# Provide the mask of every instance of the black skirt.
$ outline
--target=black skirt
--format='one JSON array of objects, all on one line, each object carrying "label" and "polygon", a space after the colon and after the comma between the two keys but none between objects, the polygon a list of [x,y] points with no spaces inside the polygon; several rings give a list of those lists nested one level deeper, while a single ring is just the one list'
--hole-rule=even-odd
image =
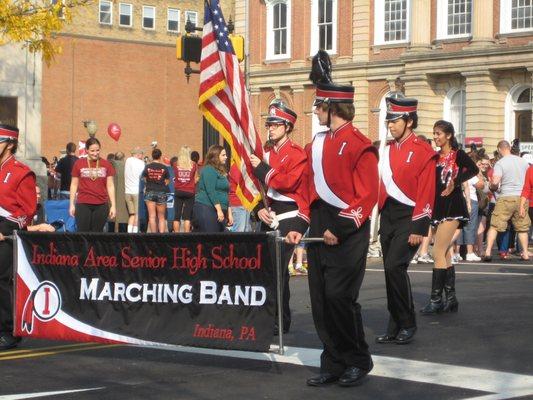
[{"label": "black skirt", "polygon": [[449,220],[459,220],[459,228],[462,228],[469,220],[469,215],[465,199],[463,195],[461,187],[460,186],[455,188],[451,194],[447,196],[441,196],[440,191],[437,191],[431,224],[435,226],[444,221]]}]

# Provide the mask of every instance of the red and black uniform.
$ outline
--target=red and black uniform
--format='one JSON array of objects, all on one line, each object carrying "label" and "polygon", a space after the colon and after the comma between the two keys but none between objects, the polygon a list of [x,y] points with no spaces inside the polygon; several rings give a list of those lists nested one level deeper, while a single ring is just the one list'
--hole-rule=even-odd
[{"label": "red and black uniform", "polygon": [[324,348],[321,358],[321,372],[341,376],[348,367],[357,367],[365,371],[372,370],[372,361],[365,339],[360,306],[357,302],[366,267],[366,260],[369,243],[370,227],[369,217],[377,201],[378,187],[378,160],[377,151],[366,137],[348,121],[336,130],[317,133],[312,143],[305,148],[308,154],[309,188],[306,208],[310,214],[310,237],[323,237],[325,231],[329,229],[339,240],[339,244],[334,246],[312,243],[307,246],[309,269],[309,282],[312,310],[315,326]]},{"label": "red and black uniform", "polygon": [[[298,145],[288,139],[277,148],[275,147],[264,153],[264,160],[254,169],[254,173],[267,187],[267,201],[271,211],[275,212],[279,225],[278,229],[283,237],[291,231],[306,231],[309,220],[305,211],[306,203],[304,199],[306,189],[304,175],[307,165],[307,157],[305,151]],[[284,245],[282,259],[284,278],[283,330],[288,331],[291,321],[289,302],[290,297],[289,284],[289,276],[287,267],[293,251],[294,246]],[[254,211],[257,213],[264,206],[261,202]],[[271,228],[263,224],[262,229],[271,231]]]},{"label": "red and black uniform", "polygon": [[[36,185],[36,177],[29,167],[17,160],[12,155],[0,165],[0,232],[4,235],[11,235],[14,230],[24,229],[31,222],[37,208]],[[0,241],[0,336],[11,334],[13,330],[12,307],[12,287],[13,247],[11,241]]]},{"label": "red and black uniform", "polygon": [[402,142],[391,141],[386,147],[380,162],[381,176],[379,207],[381,212],[380,227],[380,238],[383,254],[388,303],[388,309],[390,313],[388,335],[395,336],[400,329],[416,328],[416,323],[410,283],[407,271],[410,262],[417,250],[418,246],[409,246],[408,241],[410,234],[427,236],[435,198],[435,174],[437,154],[426,141],[418,138],[412,131]]}]

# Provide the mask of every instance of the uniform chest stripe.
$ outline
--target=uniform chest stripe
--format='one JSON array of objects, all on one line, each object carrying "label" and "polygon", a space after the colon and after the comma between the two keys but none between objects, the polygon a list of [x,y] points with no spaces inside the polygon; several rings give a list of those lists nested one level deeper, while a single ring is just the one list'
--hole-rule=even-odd
[{"label": "uniform chest stripe", "polygon": [[323,168],[322,159],[324,143],[326,135],[317,135],[313,141],[312,150],[312,161],[314,180],[316,190],[321,199],[338,208],[345,209],[350,206],[337,196],[329,187],[325,179]]},{"label": "uniform chest stripe", "polygon": [[386,191],[389,196],[402,203],[414,207],[416,203],[407,196],[397,185],[394,179],[390,163],[390,146],[387,146],[384,151],[384,155],[382,159],[381,167],[382,173],[382,180],[386,189]]}]

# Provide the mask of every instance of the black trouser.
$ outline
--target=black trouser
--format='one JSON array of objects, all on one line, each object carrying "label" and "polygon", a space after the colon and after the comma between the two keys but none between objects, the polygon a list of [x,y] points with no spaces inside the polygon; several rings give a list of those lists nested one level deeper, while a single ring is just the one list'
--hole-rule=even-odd
[{"label": "black trouser", "polygon": [[[292,257],[295,245],[290,245],[283,242],[281,249],[282,284],[283,306],[283,328],[285,331],[289,330],[291,323],[290,296],[290,288],[289,283],[290,277],[288,269],[288,265]],[[293,211],[298,209],[295,203],[289,202],[285,202],[273,201],[270,206],[271,210],[275,212],[278,215],[282,215],[283,213]],[[280,232],[280,236],[285,237],[289,231],[297,229],[295,227],[296,217],[280,220],[278,229]],[[261,231],[271,231],[273,230],[262,222],[261,227]],[[278,320],[278,306],[276,300],[276,324]]]},{"label": "black trouser", "polygon": [[109,213],[109,205],[106,203],[97,205],[93,204],[77,203],[75,207],[75,218],[78,232],[103,232]]},{"label": "black trouser", "polygon": [[[11,240],[0,241],[0,336],[9,333],[10,335],[13,331],[13,244]],[[14,229],[18,229],[18,225],[4,220],[0,222],[0,232],[4,235],[11,235]]]},{"label": "black trouser", "polygon": [[413,207],[402,204],[389,199],[381,211],[380,228],[380,239],[383,255],[388,305],[390,316],[387,334],[394,335],[402,328],[410,328],[416,326],[415,314],[410,281],[407,270],[411,260],[416,253],[418,246],[409,246],[408,241],[410,232]]},{"label": "black trouser", "polygon": [[[312,243],[307,246],[307,254],[309,266],[308,276],[313,318],[318,335],[324,347],[321,357],[321,372],[333,374],[339,376],[350,366],[355,366],[365,370],[370,370],[371,358],[365,338],[360,305],[357,301],[361,285],[364,277],[370,236],[370,224],[367,220],[357,232],[349,236],[338,245],[330,246],[323,244]],[[330,207],[320,202],[315,202],[311,210],[310,237],[322,237],[324,232],[331,223]]]}]

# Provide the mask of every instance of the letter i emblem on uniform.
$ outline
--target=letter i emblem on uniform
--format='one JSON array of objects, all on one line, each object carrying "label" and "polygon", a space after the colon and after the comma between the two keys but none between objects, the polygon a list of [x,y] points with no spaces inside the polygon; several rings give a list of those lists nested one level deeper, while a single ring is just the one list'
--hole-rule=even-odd
[{"label": "letter i emblem on uniform", "polygon": [[410,151],[407,158],[406,163],[410,163],[413,153],[413,151]]},{"label": "letter i emblem on uniform", "polygon": [[11,172],[8,172],[6,175],[5,179],[4,179],[3,183],[7,183],[9,178],[11,174]]},{"label": "letter i emblem on uniform", "polygon": [[338,153],[338,155],[342,155],[342,153],[347,143],[348,142],[343,142],[340,149]]}]

